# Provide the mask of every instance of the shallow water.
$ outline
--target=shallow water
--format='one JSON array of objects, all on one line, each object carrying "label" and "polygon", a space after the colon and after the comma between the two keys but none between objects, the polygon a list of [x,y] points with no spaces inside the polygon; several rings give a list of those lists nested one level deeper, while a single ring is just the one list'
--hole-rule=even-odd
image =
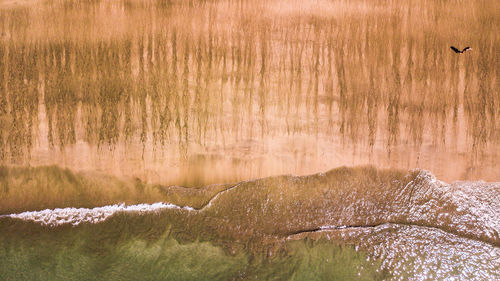
[{"label": "shallow water", "polygon": [[[98,171],[117,176],[133,176],[148,182],[199,186],[287,174],[305,175],[341,166],[374,165],[378,167],[404,169],[420,168],[430,170],[443,180],[480,180],[497,181],[500,132],[499,58],[496,48],[500,43],[496,28],[500,23],[498,1],[484,0],[465,3],[457,0],[438,2],[429,0],[387,4],[378,0],[334,1],[280,1],[240,0],[200,1],[126,0],[106,1],[38,1],[12,8],[9,1],[0,4],[0,161],[7,165],[59,165],[75,171]],[[472,46],[473,51],[456,55],[448,48],[451,44]]]}]

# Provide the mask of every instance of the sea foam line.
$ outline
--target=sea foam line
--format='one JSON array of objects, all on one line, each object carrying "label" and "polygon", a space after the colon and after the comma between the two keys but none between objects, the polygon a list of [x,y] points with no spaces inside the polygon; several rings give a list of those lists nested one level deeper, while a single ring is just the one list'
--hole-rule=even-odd
[{"label": "sea foam line", "polygon": [[98,223],[107,219],[118,212],[126,212],[144,214],[159,211],[165,209],[176,209],[190,211],[194,211],[194,209],[190,207],[181,207],[173,204],[159,202],[151,204],[139,204],[126,206],[125,203],[93,208],[65,208],[47,209],[39,211],[29,211],[21,213],[0,216],[0,217],[7,217],[29,221],[37,222],[43,225],[54,226],[66,224],[78,225],[82,223]]},{"label": "sea foam line", "polygon": [[183,207],[168,203],[159,202],[151,204],[141,204],[126,206],[124,203],[100,207],[96,207],[91,209],[87,208],[65,208],[47,209],[39,211],[29,211],[21,213],[5,215],[0,215],[0,219],[7,217],[40,223],[41,225],[56,226],[66,224],[70,224],[76,226],[82,223],[99,223],[107,219],[118,212],[129,212],[142,214],[160,211],[163,209],[175,209],[189,211],[202,211],[207,208],[211,207],[213,202],[222,194],[239,186],[245,182],[239,182],[241,183],[219,192],[212,197],[206,205],[199,209],[188,206]]}]

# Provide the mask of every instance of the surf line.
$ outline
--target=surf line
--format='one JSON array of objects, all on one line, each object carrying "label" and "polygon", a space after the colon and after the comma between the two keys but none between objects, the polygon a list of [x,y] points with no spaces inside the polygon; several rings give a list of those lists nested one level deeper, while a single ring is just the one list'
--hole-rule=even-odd
[{"label": "surf line", "polygon": [[335,231],[357,229],[371,229],[385,227],[419,227],[437,230],[454,235],[461,238],[468,239],[484,243],[491,245],[495,247],[500,247],[500,241],[493,239],[482,239],[479,237],[473,235],[469,235],[462,233],[458,231],[452,231],[431,225],[411,223],[397,222],[382,222],[384,223],[361,225],[329,225],[323,226],[307,229],[303,229],[290,232],[285,234],[285,239],[289,240],[293,240],[295,236],[301,235],[301,234],[305,235],[315,233],[326,233],[330,231]]},{"label": "surf line", "polygon": [[329,225],[306,229],[297,230],[292,232],[287,233],[286,236],[290,238],[292,236],[303,234],[307,234],[319,232],[323,232],[335,230],[344,230],[353,229],[368,228],[372,228],[388,224],[391,224],[389,223],[380,223],[382,224],[366,225],[337,225],[339,226],[333,225]]},{"label": "surf line", "polygon": [[194,211],[194,209],[188,206],[183,207],[172,204],[157,202],[159,203],[147,204],[139,204],[126,206],[125,203],[92,208],[65,208],[47,209],[39,211],[29,211],[7,215],[0,215],[0,218],[4,218],[8,217],[14,219],[18,219],[26,221],[32,221],[43,225],[56,226],[66,224],[71,224],[75,226],[85,222],[90,223],[99,223],[120,212],[144,214],[155,212],[166,209],[172,209],[190,211]]},{"label": "surf line", "polygon": [[174,204],[161,202],[150,204],[139,204],[126,206],[124,203],[91,208],[76,208],[72,207],[48,209],[37,211],[27,211],[19,213],[7,214],[0,215],[0,219],[6,218],[10,218],[36,222],[43,225],[56,226],[66,224],[71,224],[75,226],[85,222],[92,223],[99,223],[120,212],[144,214],[160,211],[166,209],[173,209],[191,212],[196,211],[200,212],[211,207],[213,203],[220,195],[240,186],[240,185],[249,181],[242,181],[224,190],[218,192],[208,200],[205,204],[198,208],[194,208],[190,206],[179,206]]}]

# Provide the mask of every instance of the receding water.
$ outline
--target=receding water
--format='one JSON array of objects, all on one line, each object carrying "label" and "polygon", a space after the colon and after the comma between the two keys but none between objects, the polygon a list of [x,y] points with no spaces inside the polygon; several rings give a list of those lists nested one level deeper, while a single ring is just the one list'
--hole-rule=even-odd
[{"label": "receding water", "polygon": [[[88,0],[22,1],[0,0],[0,280],[426,280],[431,279],[500,280],[500,122],[499,51],[500,1],[423,0],[391,1],[369,0]],[[473,50],[460,54],[451,51],[450,45]]]},{"label": "receding water", "polygon": [[[56,164],[76,170],[99,171],[120,176],[134,176],[147,181],[194,186],[290,173],[304,175],[344,165],[372,165],[395,168],[426,168],[445,180],[498,180],[500,101],[498,78],[499,61],[497,49],[500,39],[495,28],[499,24],[498,1],[407,1],[389,4],[375,0],[339,1],[229,1],[144,1],[96,1],[34,2],[26,6],[3,1],[0,17],[0,158],[4,164],[39,165]],[[449,45],[471,46],[473,50],[463,54],[452,53]]]}]

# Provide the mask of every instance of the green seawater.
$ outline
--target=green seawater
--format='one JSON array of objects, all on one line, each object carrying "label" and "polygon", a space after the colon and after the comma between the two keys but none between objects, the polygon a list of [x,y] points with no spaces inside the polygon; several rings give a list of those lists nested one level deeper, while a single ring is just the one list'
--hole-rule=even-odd
[{"label": "green seawater", "polygon": [[[175,238],[175,234],[166,227],[162,233],[157,226],[139,229],[145,225],[128,225],[129,232],[123,232],[123,224],[141,221],[140,217],[129,220],[123,215],[100,224],[51,228],[23,222],[0,222],[0,229],[13,231],[2,231],[0,238],[0,280],[7,280],[379,280],[388,277],[387,273],[376,271],[380,264],[368,261],[365,253],[355,250],[353,246],[340,245],[324,240],[305,239],[286,242],[276,248],[276,253],[270,254],[271,246],[263,247],[261,252],[250,251],[243,246],[234,252],[222,244],[199,240],[189,241]],[[146,218],[147,224],[152,222]]]}]

